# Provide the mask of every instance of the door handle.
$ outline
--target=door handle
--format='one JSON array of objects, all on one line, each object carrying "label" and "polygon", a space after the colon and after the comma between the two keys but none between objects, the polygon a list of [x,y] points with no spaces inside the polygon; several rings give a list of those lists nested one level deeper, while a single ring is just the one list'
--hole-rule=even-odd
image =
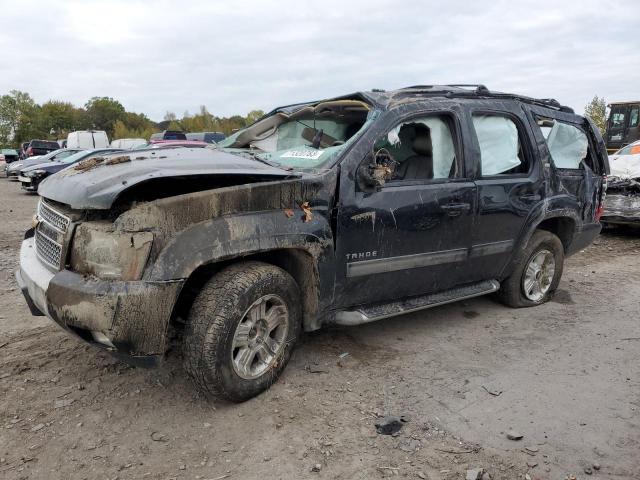
[{"label": "door handle", "polygon": [[524,194],[519,197],[520,200],[527,200],[538,201],[542,199],[541,195],[537,194]]},{"label": "door handle", "polygon": [[471,209],[471,203],[452,203],[454,202],[439,206],[444,211],[450,216],[459,216],[462,212],[467,211]]}]

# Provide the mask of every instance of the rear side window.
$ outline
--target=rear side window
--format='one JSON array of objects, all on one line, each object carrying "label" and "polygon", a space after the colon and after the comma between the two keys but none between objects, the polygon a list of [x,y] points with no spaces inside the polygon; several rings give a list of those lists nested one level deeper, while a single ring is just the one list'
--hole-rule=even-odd
[{"label": "rear side window", "polygon": [[163,139],[168,140],[186,140],[186,136],[184,133],[172,132],[168,132],[164,134]]},{"label": "rear side window", "polygon": [[575,126],[552,119],[544,119],[540,118],[537,123],[541,128],[547,144],[553,163],[557,168],[568,169],[579,169],[582,162],[586,159],[589,146],[586,134],[580,129]]},{"label": "rear side window", "polygon": [[59,145],[55,142],[43,141],[36,140],[31,142],[31,146],[34,148],[51,148],[60,149]]},{"label": "rear side window", "polygon": [[505,174],[523,174],[528,172],[528,165],[522,149],[522,144],[517,126],[511,118],[497,114],[473,114],[473,123],[480,148],[481,158],[481,171],[483,176],[491,176]]}]

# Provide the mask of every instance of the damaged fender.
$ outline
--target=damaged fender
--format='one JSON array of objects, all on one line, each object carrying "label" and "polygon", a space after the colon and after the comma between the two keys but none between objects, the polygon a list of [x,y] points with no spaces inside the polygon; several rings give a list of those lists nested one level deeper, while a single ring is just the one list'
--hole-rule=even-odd
[{"label": "damaged fender", "polygon": [[[306,278],[307,285],[301,285],[305,297],[304,320],[304,328],[309,331],[320,327],[317,321],[317,312],[327,306],[320,304],[320,300],[332,298],[327,282],[321,285],[319,269],[333,263],[333,237],[329,224],[323,216],[315,215],[307,223],[303,212],[299,209],[291,219],[280,210],[241,216],[227,216],[213,219],[197,224],[182,231],[169,242],[157,258],[148,278],[151,282],[163,279],[186,279],[199,267],[240,257],[277,250],[295,250],[305,252],[310,263],[309,271],[313,273],[312,278]],[[327,291],[321,292],[324,287]]]}]

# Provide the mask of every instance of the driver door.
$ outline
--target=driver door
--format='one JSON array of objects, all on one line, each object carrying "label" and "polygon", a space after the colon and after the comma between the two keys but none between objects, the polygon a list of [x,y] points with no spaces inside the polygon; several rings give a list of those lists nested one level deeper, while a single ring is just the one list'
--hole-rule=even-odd
[{"label": "driver door", "polygon": [[391,163],[393,172],[380,187],[368,189],[353,180],[355,175],[343,175],[340,188],[340,203],[337,216],[337,245],[338,287],[336,291],[336,308],[343,308],[363,304],[381,302],[444,290],[465,282],[465,272],[471,238],[471,228],[476,207],[476,188],[474,182],[465,177],[461,153],[460,120],[453,112],[434,112],[402,119],[372,142],[374,154],[367,155],[358,168],[366,168],[375,155],[380,162]]}]

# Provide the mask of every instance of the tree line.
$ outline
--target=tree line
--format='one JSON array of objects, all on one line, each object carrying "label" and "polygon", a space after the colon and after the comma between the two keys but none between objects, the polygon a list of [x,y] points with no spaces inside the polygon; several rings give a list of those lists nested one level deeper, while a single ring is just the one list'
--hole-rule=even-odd
[{"label": "tree line", "polygon": [[[128,112],[120,102],[110,97],[94,97],[88,100],[83,107],[77,107],[67,101],[50,100],[38,105],[28,93],[14,90],[0,97],[0,147],[9,147],[18,148],[21,143],[33,139],[54,140],[66,138],[70,131],[92,129],[106,131],[110,139],[129,138],[149,138],[152,133],[164,130],[179,130],[187,132],[220,131],[227,135],[254,122],[264,114],[261,110],[250,111],[246,116],[236,115],[228,117],[219,117],[212,114],[203,105],[197,114],[184,113],[180,119],[172,112],[167,112],[162,122],[156,123],[151,120],[143,113]],[[585,107],[585,114],[592,118],[604,135],[606,128],[606,99],[595,96]]]},{"label": "tree line", "polygon": [[0,146],[18,148],[21,143],[35,139],[50,140],[65,139],[70,131],[92,129],[106,131],[110,139],[129,138],[149,138],[151,134],[167,129],[180,130],[187,132],[220,131],[228,135],[235,130],[246,126],[262,116],[263,112],[255,109],[245,116],[218,117],[211,114],[203,105],[197,114],[192,115],[186,112],[180,120],[173,112],[167,112],[164,121],[156,123],[151,120],[143,113],[128,112],[120,102],[110,97],[94,97],[88,100],[83,107],[77,107],[69,102],[49,100],[41,104],[36,103],[29,93],[13,90],[7,94],[0,96]]}]

